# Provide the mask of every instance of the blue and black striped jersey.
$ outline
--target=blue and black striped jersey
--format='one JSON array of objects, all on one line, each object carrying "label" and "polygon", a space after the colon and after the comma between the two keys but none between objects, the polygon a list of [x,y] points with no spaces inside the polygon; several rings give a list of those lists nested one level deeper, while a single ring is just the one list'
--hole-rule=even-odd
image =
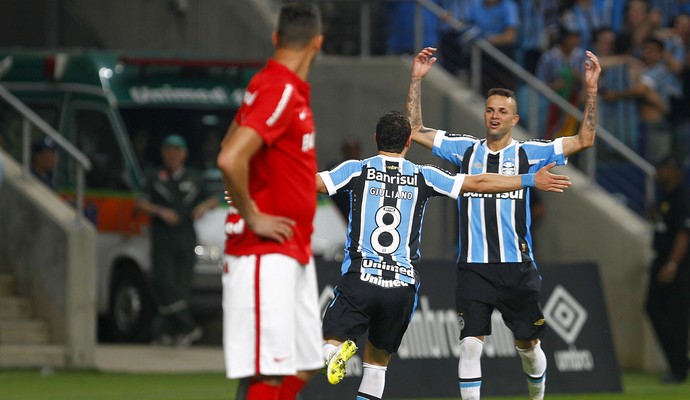
[{"label": "blue and black striped jersey", "polygon": [[[530,188],[512,192],[493,194],[485,194],[466,192],[458,198],[459,220],[459,263],[508,263],[529,261],[533,260],[531,231],[530,233],[531,217],[529,206]],[[433,147],[434,154],[459,166],[461,171],[470,175],[485,173],[495,173],[510,175],[533,173],[545,165],[555,161],[559,165],[567,164],[567,159],[563,153],[562,138],[551,141],[536,140],[520,141],[514,140],[502,150],[495,152],[486,147],[486,140],[467,135],[453,134],[437,130]]]},{"label": "blue and black striped jersey", "polygon": [[350,194],[350,209],[348,231],[342,273],[353,272],[378,276],[390,281],[398,281],[407,284],[416,284],[416,276],[413,265],[420,257],[421,232],[425,205],[430,197],[442,195],[454,198],[458,198],[464,179],[464,175],[454,175],[434,166],[419,166],[405,159],[379,155],[363,160],[352,160],[344,162],[330,170],[319,173],[330,195],[344,191]]}]

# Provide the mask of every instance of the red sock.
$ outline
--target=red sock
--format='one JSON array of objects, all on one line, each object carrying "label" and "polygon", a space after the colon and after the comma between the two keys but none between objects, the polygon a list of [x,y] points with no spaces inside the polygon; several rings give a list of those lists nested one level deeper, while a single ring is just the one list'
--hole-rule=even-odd
[{"label": "red sock", "polygon": [[262,381],[258,380],[252,380],[249,384],[247,389],[246,400],[278,400],[279,396],[280,386],[276,386],[270,385]]},{"label": "red sock", "polygon": [[285,376],[281,384],[279,393],[278,400],[295,400],[299,392],[303,389],[307,382],[295,376]]}]

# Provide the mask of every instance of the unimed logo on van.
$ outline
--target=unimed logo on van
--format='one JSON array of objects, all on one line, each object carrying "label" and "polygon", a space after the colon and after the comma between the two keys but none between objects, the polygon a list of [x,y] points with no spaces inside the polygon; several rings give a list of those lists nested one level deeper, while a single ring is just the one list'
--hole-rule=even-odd
[{"label": "unimed logo on van", "polygon": [[131,87],[128,92],[134,102],[140,104],[182,103],[210,104],[219,105],[226,105],[230,103],[230,98],[223,87],[217,86],[210,89],[202,88],[193,88],[173,87],[169,85],[164,85],[160,87],[150,87],[146,86],[136,87]]}]

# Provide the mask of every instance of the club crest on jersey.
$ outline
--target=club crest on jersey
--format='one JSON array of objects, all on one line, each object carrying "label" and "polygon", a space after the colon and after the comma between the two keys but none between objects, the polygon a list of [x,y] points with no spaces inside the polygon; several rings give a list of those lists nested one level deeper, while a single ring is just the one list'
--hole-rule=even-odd
[{"label": "club crest on jersey", "polygon": [[477,169],[482,169],[482,164],[479,162],[475,162],[474,164],[473,162],[472,168]]},{"label": "club crest on jersey", "polygon": [[511,161],[505,161],[501,166],[501,173],[504,175],[515,175],[516,173],[516,168],[515,164]]}]

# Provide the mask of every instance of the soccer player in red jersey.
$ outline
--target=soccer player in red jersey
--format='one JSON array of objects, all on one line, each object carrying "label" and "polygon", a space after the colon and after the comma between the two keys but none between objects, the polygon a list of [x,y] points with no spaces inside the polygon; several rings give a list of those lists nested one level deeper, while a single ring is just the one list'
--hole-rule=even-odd
[{"label": "soccer player in red jersey", "polygon": [[317,284],[310,243],[316,206],[315,176],[317,168],[314,140],[315,132],[310,100],[310,87],[306,81],[312,64],[323,43],[319,10],[312,4],[295,3],[284,5],[280,12],[277,31],[273,33],[274,55],[249,83],[242,104],[228,130],[217,161],[234,204],[230,209],[226,223],[225,271],[223,275],[224,349],[227,378],[249,378],[246,394],[246,400],[277,400],[294,399],[308,381],[324,364],[321,353],[322,336]]}]

